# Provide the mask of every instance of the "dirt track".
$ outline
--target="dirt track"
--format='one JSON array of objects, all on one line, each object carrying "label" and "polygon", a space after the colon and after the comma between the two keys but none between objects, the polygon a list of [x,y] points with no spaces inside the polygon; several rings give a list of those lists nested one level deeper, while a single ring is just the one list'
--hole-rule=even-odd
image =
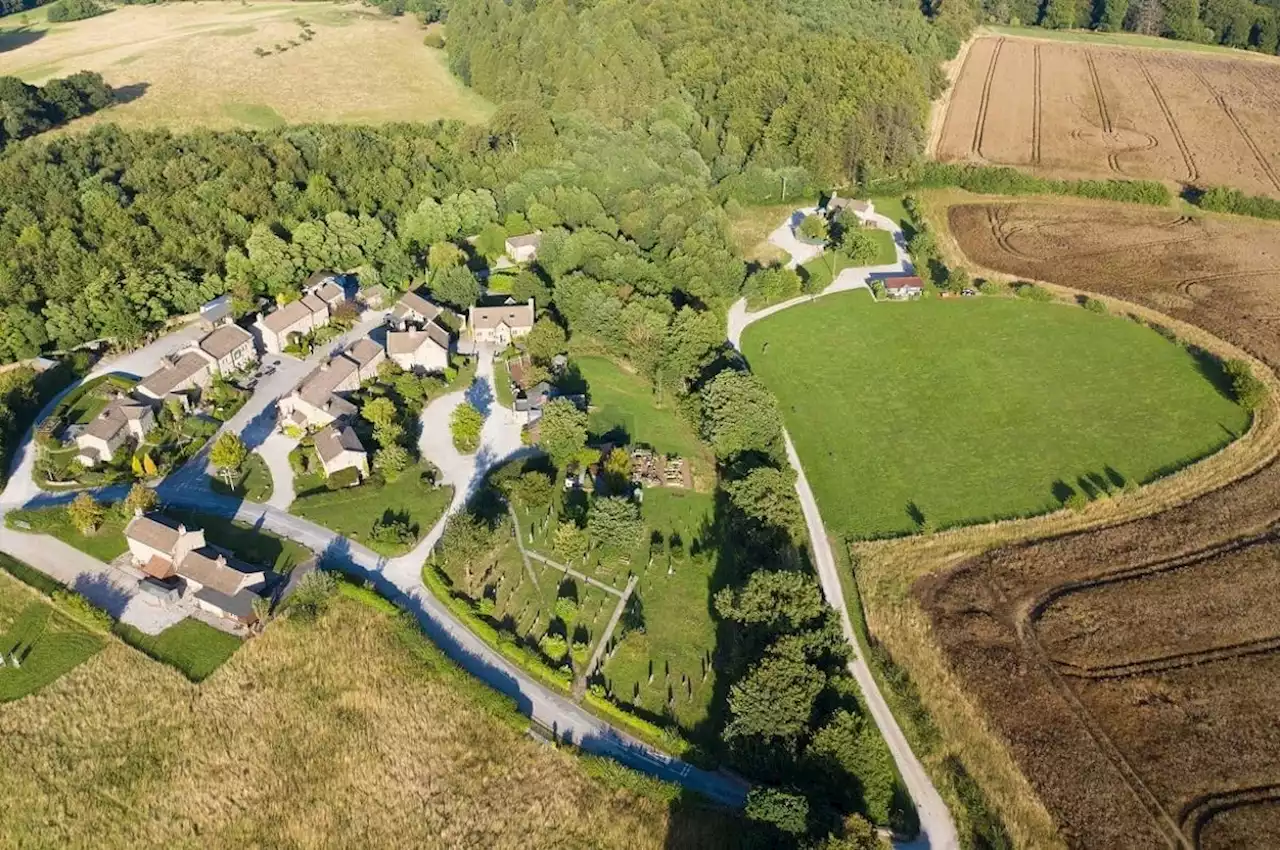
[{"label": "dirt track", "polygon": [[976,40],[969,49],[948,104],[935,156],[944,161],[968,161],[1032,167],[1047,174],[1082,177],[1123,177],[1168,180],[1204,186],[1229,185],[1257,194],[1280,195],[1280,70],[1270,64],[1249,60],[990,36]]},{"label": "dirt track", "polygon": [[[1274,589],[1280,574],[1280,466],[1274,463],[1239,481],[1163,513],[1116,526],[995,550],[918,583],[915,591],[953,668],[1008,746],[1070,844],[1085,847],[1280,847],[1280,606]],[[958,205],[949,209],[949,226],[965,255],[982,266],[1124,298],[1197,324],[1280,367],[1280,230],[1266,225],[1191,219],[1166,211],[1131,210],[1114,206],[1020,203]]]}]

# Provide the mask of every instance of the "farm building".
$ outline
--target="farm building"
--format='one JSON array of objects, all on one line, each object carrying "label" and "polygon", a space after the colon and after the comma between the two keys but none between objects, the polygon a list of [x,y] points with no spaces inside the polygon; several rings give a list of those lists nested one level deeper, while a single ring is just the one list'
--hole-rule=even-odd
[{"label": "farm building", "polygon": [[134,565],[144,575],[140,582],[151,595],[168,600],[181,599],[210,614],[248,624],[254,622],[253,602],[267,590],[267,570],[238,560],[232,553],[207,544],[203,530],[187,528],[184,524],[158,513],[144,514],[139,510],[125,529],[125,536]]},{"label": "farm building", "polygon": [[826,215],[832,217],[842,211],[847,209],[861,216],[869,214],[873,209],[871,203],[851,198],[843,198],[834,192],[823,208]]},{"label": "farm building", "polygon": [[204,327],[211,330],[228,322],[232,319],[232,300],[230,294],[225,294],[202,305],[199,310],[200,321]]},{"label": "farm building", "polygon": [[883,283],[887,296],[894,299],[903,299],[920,296],[924,289],[923,281],[918,276],[898,276],[884,279]]},{"label": "farm building", "polygon": [[201,339],[197,344],[196,348],[210,359],[209,368],[214,372],[225,375],[254,364],[258,360],[253,336],[242,328],[234,324],[223,324]]},{"label": "farm building", "polygon": [[392,309],[389,318],[390,323],[398,330],[406,330],[410,327],[421,327],[427,323],[432,321],[443,312],[442,308],[415,292],[407,292],[400,298]]},{"label": "farm building", "polygon": [[353,429],[345,423],[336,422],[327,426],[315,434],[314,441],[315,449],[327,477],[344,469],[357,468],[363,476],[368,474],[368,465],[367,454],[361,442]]},{"label": "farm building", "polygon": [[449,356],[451,344],[451,335],[441,326],[433,321],[427,323],[424,329],[411,328],[401,331],[390,331],[387,336],[387,352],[391,359],[403,369],[419,373],[442,372],[449,364]]},{"label": "farm building", "polygon": [[536,259],[541,240],[541,231],[523,235],[508,237],[505,241],[506,256],[514,263],[524,263]]}]

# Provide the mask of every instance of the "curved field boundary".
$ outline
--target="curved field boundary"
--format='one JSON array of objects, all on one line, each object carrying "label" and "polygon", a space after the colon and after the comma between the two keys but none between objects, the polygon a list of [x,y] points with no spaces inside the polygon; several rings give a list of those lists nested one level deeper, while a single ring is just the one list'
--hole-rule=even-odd
[{"label": "curved field boundary", "polygon": [[1270,654],[1280,649],[1280,635],[1204,650],[1173,654],[1135,661],[1090,667],[1057,660],[1053,662],[1059,673],[1068,677],[1095,679],[1113,679],[1145,675],[1256,655]]},{"label": "curved field boundary", "polygon": [[1254,786],[1203,795],[1194,800],[1181,811],[1179,819],[1185,833],[1189,834],[1195,847],[1200,848],[1202,830],[1214,817],[1227,811],[1248,806],[1270,804],[1280,802],[1280,784]]},{"label": "curved field boundary", "polygon": [[1235,114],[1223,95],[1219,93],[1199,71],[1192,67],[1192,72],[1210,94],[1231,122],[1241,137],[1247,144],[1257,163],[1273,186],[1280,191],[1280,179],[1266,157],[1242,123]]},{"label": "curved field boundary", "polygon": [[1032,164],[1039,165],[1041,161],[1042,105],[1042,70],[1041,45],[1037,42],[1033,48],[1033,116],[1031,150]]},{"label": "curved field boundary", "polygon": [[1171,133],[1180,152],[1187,170],[1187,181],[1196,183],[1200,178],[1200,174],[1188,145],[1163,95],[1146,65],[1139,56],[1134,56],[1136,61],[1165,119]]},{"label": "curved field boundary", "polygon": [[983,157],[982,148],[991,90],[999,58],[1005,39],[1000,37],[994,47],[985,78],[978,113],[975,122],[974,134],[971,151],[979,157]]},{"label": "curved field boundary", "polygon": [[[931,535],[868,543],[856,547],[869,627],[889,650],[908,662],[926,709],[935,717],[945,741],[959,754],[998,807],[1017,842],[1026,846],[1067,847],[1048,811],[1040,803],[1021,764],[990,725],[986,714],[955,678],[956,671],[925,622],[928,615],[908,588],[928,576],[940,577],[977,554],[999,548],[1023,546],[1065,536],[1088,534],[1150,518],[1255,476],[1280,457],[1280,423],[1276,402],[1280,397],[1280,378],[1250,351],[1154,307],[1095,290],[1071,287],[1031,276],[1003,271],[967,258],[950,229],[946,210],[953,205],[973,205],[972,197],[953,190],[933,190],[921,195],[924,216],[934,228],[945,261],[996,281],[1030,280],[1059,295],[1100,297],[1115,312],[1130,313],[1173,329],[1179,336],[1225,358],[1238,358],[1250,363],[1268,388],[1268,400],[1244,435],[1217,453],[1172,475],[1111,500],[1092,504],[1079,514],[1070,511],[949,530]],[[1163,827],[1169,846],[1188,847],[1188,837]],[[1106,202],[1053,198],[1053,203],[1105,208]],[[1051,669],[1051,677],[1070,705],[1074,692]],[[1027,198],[995,197],[986,200],[993,204],[1027,203]],[[994,598],[1004,599],[999,585],[989,585]],[[1019,622],[1022,612],[1011,612],[1013,622]]]}]

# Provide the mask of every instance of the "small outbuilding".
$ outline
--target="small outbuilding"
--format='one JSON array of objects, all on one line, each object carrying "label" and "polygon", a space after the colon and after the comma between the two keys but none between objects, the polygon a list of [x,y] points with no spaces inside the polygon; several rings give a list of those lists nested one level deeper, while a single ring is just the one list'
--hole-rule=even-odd
[{"label": "small outbuilding", "polygon": [[924,290],[924,282],[917,276],[899,276],[884,279],[883,283],[887,296],[894,299],[905,299],[920,296]]}]

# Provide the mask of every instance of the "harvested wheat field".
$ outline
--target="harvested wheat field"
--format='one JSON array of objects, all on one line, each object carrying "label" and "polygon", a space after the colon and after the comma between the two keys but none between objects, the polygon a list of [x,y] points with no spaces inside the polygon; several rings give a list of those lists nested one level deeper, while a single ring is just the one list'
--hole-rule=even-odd
[{"label": "harvested wheat field", "polygon": [[971,45],[953,88],[934,155],[942,161],[965,161],[1022,166],[1056,176],[1157,179],[1201,186],[1229,185],[1254,194],[1280,195],[1280,63],[1162,51],[984,36]]},{"label": "harvested wheat field", "polygon": [[276,3],[261,4],[197,3],[118,7],[101,16],[66,24],[32,24],[23,29],[14,15],[0,34],[0,73],[37,83],[83,70],[99,71],[128,101],[71,125],[77,130],[108,122],[131,126],[163,126],[182,131],[198,127],[275,127],[286,123],[424,121],[439,119],[482,120],[492,108],[448,73],[443,52],[423,45],[425,31],[411,15],[393,19],[358,4]]},{"label": "harvested wheat field", "polygon": [[[1070,845],[1088,847],[1274,848],[1280,845],[1280,598],[1274,590],[1280,577],[1280,466],[1274,462],[1239,480],[1157,515],[1104,528],[996,549],[917,582],[915,590],[950,665],[1005,743]],[[975,264],[1009,274],[1042,279],[1129,300],[1196,324],[1251,352],[1275,368],[1280,365],[1280,228],[1099,204],[982,203],[951,206],[948,221],[959,247]]]},{"label": "harvested wheat field", "polygon": [[736,830],[719,814],[668,802],[652,790],[646,796],[588,776],[587,763],[525,736],[494,703],[494,694],[453,667],[415,628],[355,601],[339,598],[319,623],[276,622],[200,686],[117,642],[40,692],[0,711],[0,846],[125,848],[146,847],[420,847],[462,848],[722,846]]}]

